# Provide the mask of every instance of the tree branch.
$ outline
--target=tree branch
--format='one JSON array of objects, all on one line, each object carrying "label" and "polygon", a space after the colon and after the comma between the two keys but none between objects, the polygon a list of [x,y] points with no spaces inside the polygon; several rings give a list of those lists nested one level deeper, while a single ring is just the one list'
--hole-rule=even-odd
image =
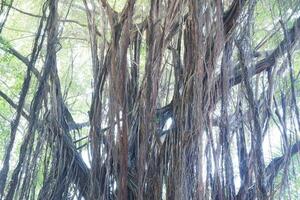
[{"label": "tree branch", "polygon": [[270,187],[273,185],[274,180],[278,174],[279,172],[284,166],[286,160],[284,159],[288,156],[292,157],[293,156],[298,153],[299,153],[300,149],[300,141],[298,141],[292,145],[287,153],[279,157],[277,157],[273,159],[272,160],[266,168],[265,170],[265,174],[267,178],[267,186]]},{"label": "tree branch", "polygon": [[[270,55],[263,59],[257,62],[257,64],[251,69],[249,69],[249,72],[253,72],[253,73],[249,75],[252,76],[260,73],[266,70],[268,70],[275,65],[277,59],[283,56],[286,52],[289,46],[290,47],[292,51],[300,37],[300,18],[298,18],[295,23],[293,27],[288,31],[287,36],[286,38],[281,41],[277,48],[274,49]],[[242,81],[241,71],[235,70],[236,71],[235,75],[230,81],[231,86],[233,86],[238,84]]]},{"label": "tree branch", "polygon": [[[18,104],[17,106],[16,102],[15,104],[12,99],[3,92],[0,90],[0,95],[5,101],[9,103],[9,105],[15,109],[17,109]],[[28,114],[23,110],[22,109],[21,114],[26,120],[29,120],[30,118]]]},{"label": "tree branch", "polygon": [[242,9],[245,4],[247,0],[234,0],[228,11],[225,13],[223,18],[224,24],[224,29],[226,37],[227,38],[228,38],[233,29],[236,27],[237,23],[236,23],[238,18],[240,15],[242,11]]},{"label": "tree branch", "polygon": [[[249,76],[251,77],[262,72],[266,70],[268,70],[275,65],[277,59],[283,56],[286,51],[288,47],[288,46],[293,49],[300,38],[300,18],[298,18],[294,24],[294,26],[290,29],[289,30],[287,34],[287,39],[283,39],[277,47],[272,51],[270,55],[259,61],[256,64],[252,69],[249,69]],[[165,125],[164,124],[168,118],[173,116],[173,101],[172,101],[167,105],[161,108],[157,109],[157,116],[160,120],[159,123],[163,125]],[[230,79],[230,87],[240,84],[242,80],[242,76],[241,72],[238,68],[235,71],[234,75],[235,76]],[[218,81],[217,81],[215,86],[216,90],[215,98],[215,102],[217,102],[220,96],[220,86],[222,82],[220,77]]]},{"label": "tree branch", "polygon": [[[43,18],[43,16],[35,14],[30,13],[17,8],[4,2],[4,5],[11,8],[12,9],[20,13],[31,17],[38,18]],[[64,20],[58,20],[61,22],[67,22],[76,24],[82,27],[87,27],[87,25],[81,23],[75,20],[66,19]]]}]

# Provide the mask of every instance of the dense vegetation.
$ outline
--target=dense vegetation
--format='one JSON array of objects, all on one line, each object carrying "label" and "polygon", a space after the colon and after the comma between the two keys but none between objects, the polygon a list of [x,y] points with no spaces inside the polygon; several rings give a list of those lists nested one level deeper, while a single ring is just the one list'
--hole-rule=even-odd
[{"label": "dense vegetation", "polygon": [[299,77],[300,73],[300,0],[102,0],[1,0],[0,7],[0,199],[171,199],[300,199],[299,137],[300,121],[299,107],[300,87]]}]

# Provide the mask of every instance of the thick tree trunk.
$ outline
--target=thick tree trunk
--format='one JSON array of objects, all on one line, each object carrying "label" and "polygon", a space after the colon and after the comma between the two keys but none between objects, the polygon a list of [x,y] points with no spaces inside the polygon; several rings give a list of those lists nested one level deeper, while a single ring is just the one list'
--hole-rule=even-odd
[{"label": "thick tree trunk", "polygon": [[[75,146],[70,134],[71,122],[76,125],[63,100],[57,66],[57,51],[59,39],[58,8],[58,0],[50,0],[44,5],[44,14],[48,13],[46,28],[44,24],[45,16],[41,18],[41,23],[30,60],[20,54],[11,47],[7,47],[6,51],[14,55],[28,67],[18,104],[14,103],[6,94],[0,91],[0,95],[18,111],[12,124],[10,141],[6,151],[0,175],[0,195],[8,199],[21,198],[36,190],[30,187],[37,172],[29,172],[30,167],[37,168],[41,164],[44,168],[42,186],[38,194],[38,199],[68,199],[70,194],[94,200],[104,199],[266,199],[270,197],[276,174],[288,163],[291,156],[299,152],[299,141],[290,146],[285,139],[285,155],[275,158],[266,168],[265,165],[262,145],[268,121],[267,117],[261,117],[261,107],[257,100],[251,80],[252,76],[266,70],[270,70],[276,63],[276,59],[288,53],[290,61],[293,48],[299,39],[300,18],[290,30],[284,30],[285,36],[282,42],[266,57],[255,63],[252,49],[250,19],[252,18],[255,0],[234,1],[225,13],[222,0],[151,0],[148,17],[141,24],[135,24],[135,0],[128,0],[121,12],[116,12],[106,0],[101,0],[101,15],[105,24],[107,20],[110,27],[105,27],[103,33],[109,32],[109,40],[100,41],[98,37],[98,5],[92,0],[83,0],[87,16],[93,77],[93,93],[89,115],[89,131],[87,148],[91,156],[91,168],[87,167]],[[21,115],[29,121],[27,132],[22,143],[17,164],[12,173],[10,184],[6,185],[9,169],[9,161]],[[161,87],[163,83],[163,73],[168,64],[173,70],[171,74],[173,97],[164,107],[158,108],[164,97]],[[31,72],[37,76],[39,83],[28,115],[24,110],[25,98],[30,86]],[[41,75],[34,67],[43,43],[44,36],[41,32],[47,32],[46,59]],[[296,92],[293,83],[294,75],[289,61],[293,104],[296,115],[299,115],[296,100]],[[238,85],[236,106],[230,104],[231,88]],[[233,161],[235,155],[239,169],[240,187],[236,185],[235,171]],[[234,108],[236,122],[237,126],[231,127],[230,114]],[[236,46],[239,54],[236,69],[232,64]],[[170,129],[164,130],[168,120],[172,121]],[[238,38],[237,27],[244,32]],[[232,152],[232,146],[237,148],[237,156]],[[47,144],[47,149],[42,148],[43,143]],[[286,120],[282,120],[282,126],[286,125]],[[272,94],[267,101],[272,102]],[[242,12],[246,17],[240,19]],[[281,118],[279,110],[276,117]],[[271,93],[272,86],[266,91]],[[236,137],[236,144],[231,141]],[[43,161],[38,155],[43,155]]]}]

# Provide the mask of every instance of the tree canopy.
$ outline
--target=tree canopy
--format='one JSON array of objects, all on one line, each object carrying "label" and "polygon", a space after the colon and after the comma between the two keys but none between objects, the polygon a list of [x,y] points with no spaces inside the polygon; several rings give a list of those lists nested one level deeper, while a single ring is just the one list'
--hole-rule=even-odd
[{"label": "tree canopy", "polygon": [[236,199],[240,200],[261,199],[300,199],[300,175],[299,158],[300,148],[300,114],[298,101],[300,96],[300,0],[98,0],[0,0],[0,145],[0,199],[10,200],[15,199],[84,199],[88,200],[109,199],[215,199]]}]

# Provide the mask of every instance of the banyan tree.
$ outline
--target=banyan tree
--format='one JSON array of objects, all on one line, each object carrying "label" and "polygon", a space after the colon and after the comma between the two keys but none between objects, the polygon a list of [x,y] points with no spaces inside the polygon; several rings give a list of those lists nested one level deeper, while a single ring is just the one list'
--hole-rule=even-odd
[{"label": "banyan tree", "polygon": [[76,199],[96,200],[121,199],[177,200],[204,199],[222,200],[233,199],[244,200],[261,199],[300,199],[300,179],[299,155],[300,151],[300,116],[299,112],[300,84],[299,76],[300,72],[300,0],[27,0],[1,0],[0,9],[0,199],[39,199],[43,200]]}]

